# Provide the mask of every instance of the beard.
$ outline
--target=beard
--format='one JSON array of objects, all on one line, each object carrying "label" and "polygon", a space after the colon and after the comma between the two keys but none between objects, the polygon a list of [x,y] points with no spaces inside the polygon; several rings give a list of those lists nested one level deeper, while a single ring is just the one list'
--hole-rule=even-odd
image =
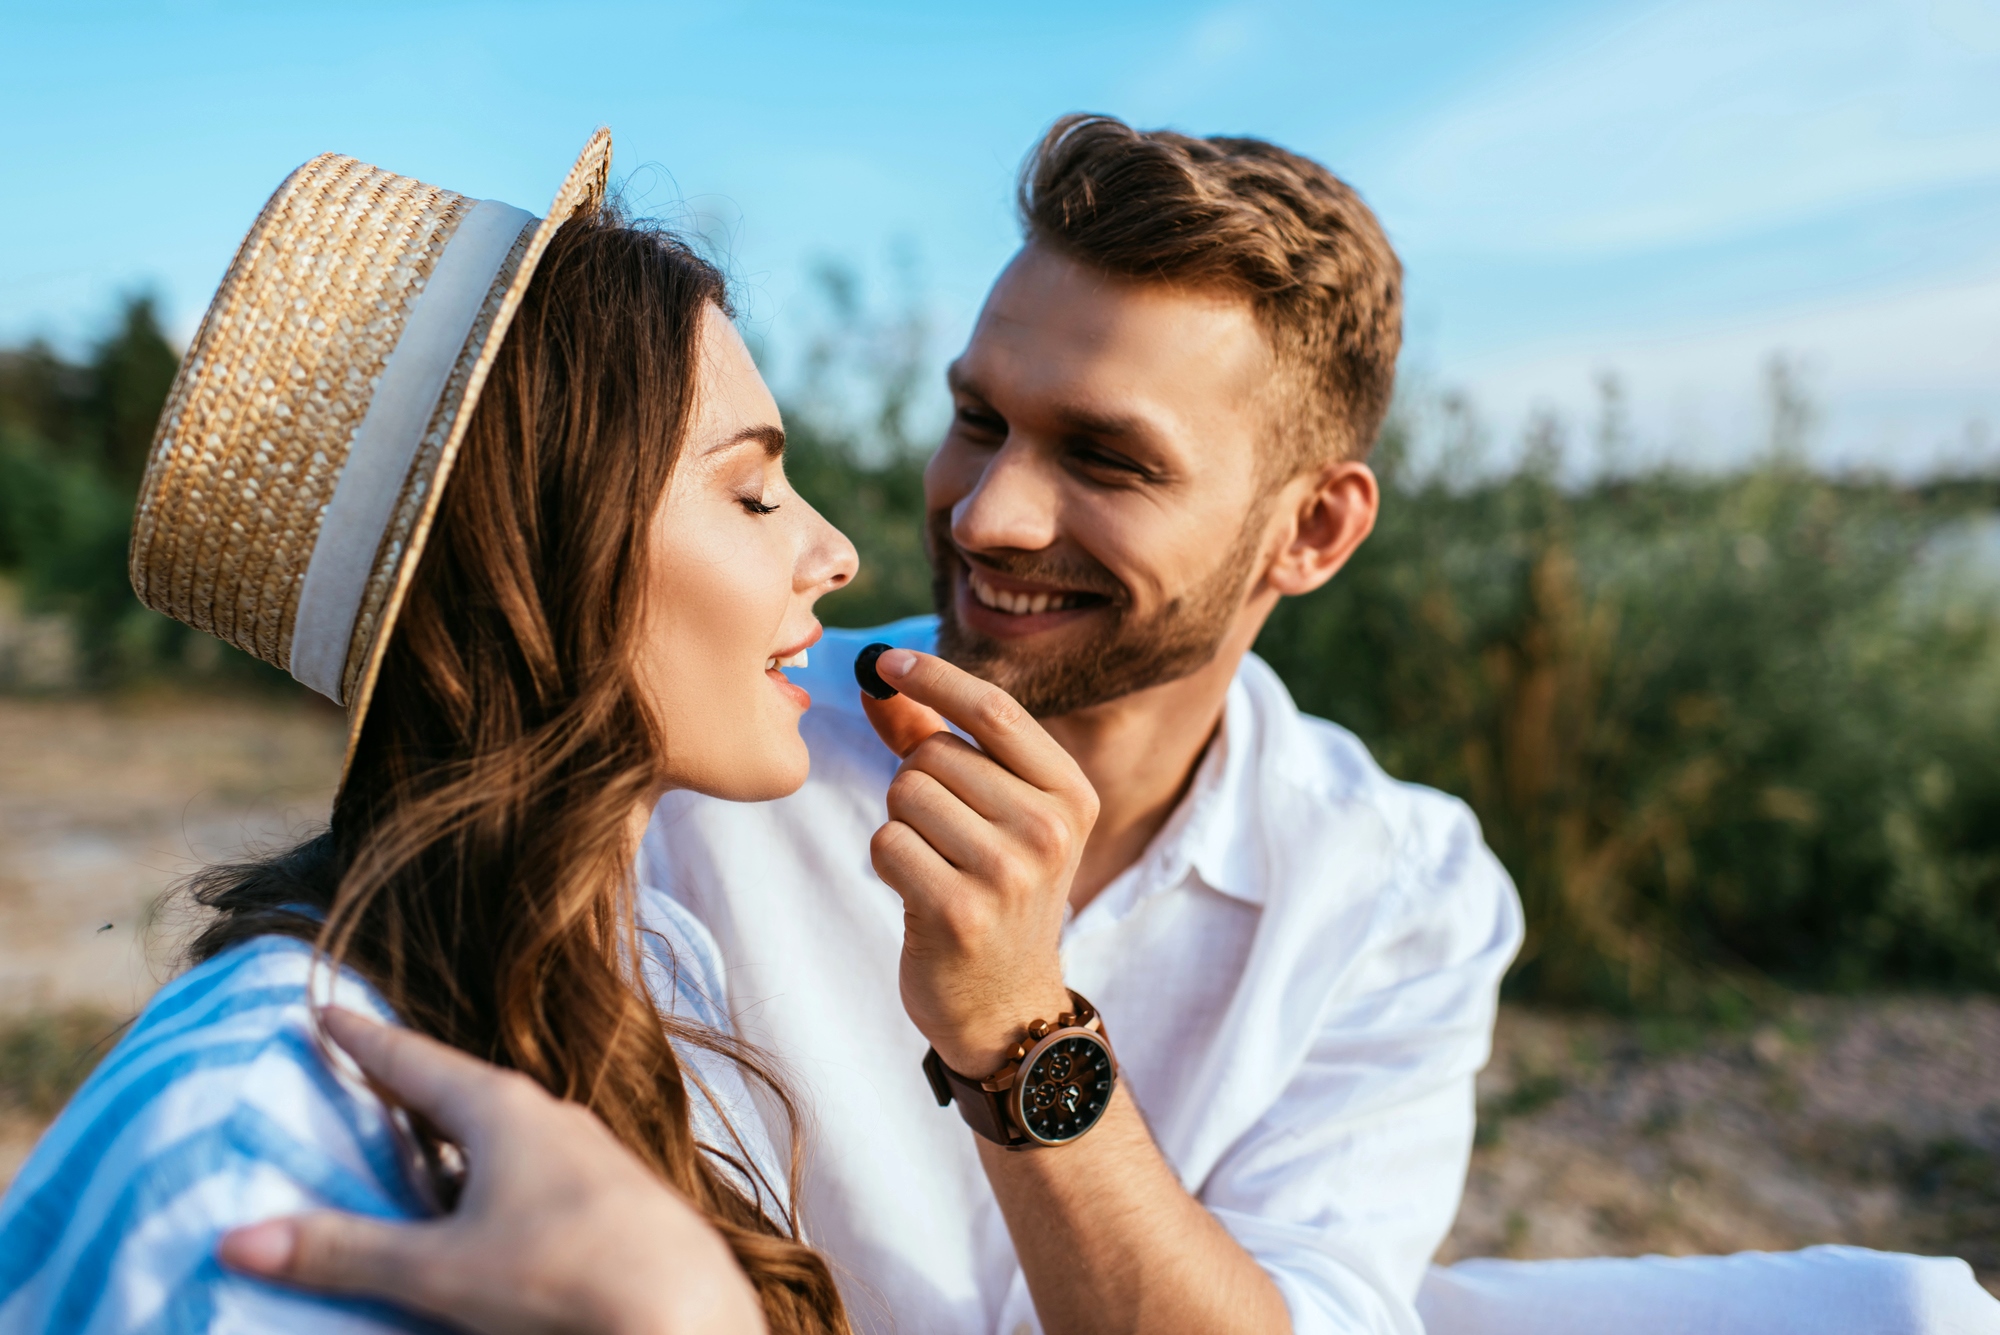
[{"label": "beard", "polygon": [[1024,647],[965,626],[956,616],[956,591],[966,562],[950,536],[950,511],[937,509],[927,517],[927,544],[933,567],[933,596],[939,620],[938,655],[1004,689],[1037,719],[1060,716],[1185,677],[1212,661],[1234,624],[1256,562],[1261,515],[1252,514],[1215,570],[1147,616],[1134,616],[1128,591],[1108,569],[1087,557],[1054,558],[1035,554],[982,555],[978,564],[1002,575],[1093,595],[1104,600],[1091,617],[1092,633],[1056,650]]}]

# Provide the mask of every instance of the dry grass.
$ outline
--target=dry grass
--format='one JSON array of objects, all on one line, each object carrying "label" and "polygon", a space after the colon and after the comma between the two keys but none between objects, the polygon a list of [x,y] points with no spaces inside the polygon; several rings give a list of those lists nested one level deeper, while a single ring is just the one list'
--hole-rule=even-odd
[{"label": "dry grass", "polygon": [[168,897],[173,883],[202,860],[281,840],[326,814],[340,757],[342,718],[333,708],[256,696],[233,698],[148,691],[109,696],[28,698],[0,696],[0,1186],[10,1179],[45,1124],[160,983],[170,976],[188,916]]},{"label": "dry grass", "polygon": [[0,1017],[0,1185],[11,1178],[32,1147],[35,1139],[118,1038],[127,1022],[95,1007],[79,1006],[61,1010]]},{"label": "dry grass", "polygon": [[133,1014],[170,973],[183,924],[164,897],[175,881],[207,859],[278,841],[326,816],[344,735],[339,712],[305,702],[147,692],[108,697],[0,697],[0,1014],[86,1005],[117,1014]]}]

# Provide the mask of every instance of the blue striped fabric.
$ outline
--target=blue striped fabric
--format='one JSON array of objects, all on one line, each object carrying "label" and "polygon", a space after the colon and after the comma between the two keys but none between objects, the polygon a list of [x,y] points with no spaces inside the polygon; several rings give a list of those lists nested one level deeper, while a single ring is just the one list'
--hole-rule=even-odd
[{"label": "blue striped fabric", "polygon": [[[212,1256],[217,1237],[236,1224],[327,1205],[385,1218],[420,1218],[423,1207],[406,1184],[385,1111],[363,1088],[334,1075],[309,1037],[307,993],[311,948],[292,940],[268,938],[238,946],[163,988],[72,1100],[20,1171],[0,1207],[0,1332],[405,1331],[435,1328],[382,1307],[313,1299],[219,1270]],[[388,1019],[373,992],[347,977],[336,988],[340,1004]]]},{"label": "blue striped fabric", "polygon": [[[325,1206],[386,1218],[421,1218],[424,1206],[406,1182],[388,1114],[364,1086],[329,1069],[310,1039],[307,994],[312,950],[302,943],[274,936],[237,946],[163,988],[49,1129],[0,1202],[0,1335],[284,1331],[312,1335],[324,1332],[430,1331],[437,1327],[384,1306],[316,1298],[222,1271],[214,1260],[215,1242],[231,1226]],[[648,978],[671,1009],[704,1023],[724,1023],[708,934],[690,920],[665,924],[674,939],[653,942]],[[748,1132],[754,1158],[768,1168],[768,1144],[732,1071],[700,1067],[734,1124]],[[332,989],[339,1005],[391,1019],[374,992],[350,975]],[[723,1144],[714,1113],[697,1099],[698,1137]],[[325,970],[312,983],[326,996]]]}]

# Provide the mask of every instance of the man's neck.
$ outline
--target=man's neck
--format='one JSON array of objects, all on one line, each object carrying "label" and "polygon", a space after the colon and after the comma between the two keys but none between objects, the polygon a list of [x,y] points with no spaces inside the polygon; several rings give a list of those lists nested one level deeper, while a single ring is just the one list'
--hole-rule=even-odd
[{"label": "man's neck", "polygon": [[1042,720],[1048,731],[1075,759],[1097,792],[1101,809],[1071,887],[1070,904],[1078,912],[1140,856],[1186,794],[1207,747],[1220,725],[1230,685],[1269,608],[1244,616],[1207,665],[1188,676],[1073,713]]}]

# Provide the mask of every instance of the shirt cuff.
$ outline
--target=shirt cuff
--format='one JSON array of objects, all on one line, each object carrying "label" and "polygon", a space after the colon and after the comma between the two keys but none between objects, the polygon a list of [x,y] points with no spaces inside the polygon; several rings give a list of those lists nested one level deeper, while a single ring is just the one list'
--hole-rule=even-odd
[{"label": "shirt cuff", "polygon": [[1265,1271],[1280,1291],[1291,1316],[1293,1335],[1425,1335],[1410,1297],[1397,1293],[1364,1254],[1313,1229],[1213,1207],[1210,1212]]}]

